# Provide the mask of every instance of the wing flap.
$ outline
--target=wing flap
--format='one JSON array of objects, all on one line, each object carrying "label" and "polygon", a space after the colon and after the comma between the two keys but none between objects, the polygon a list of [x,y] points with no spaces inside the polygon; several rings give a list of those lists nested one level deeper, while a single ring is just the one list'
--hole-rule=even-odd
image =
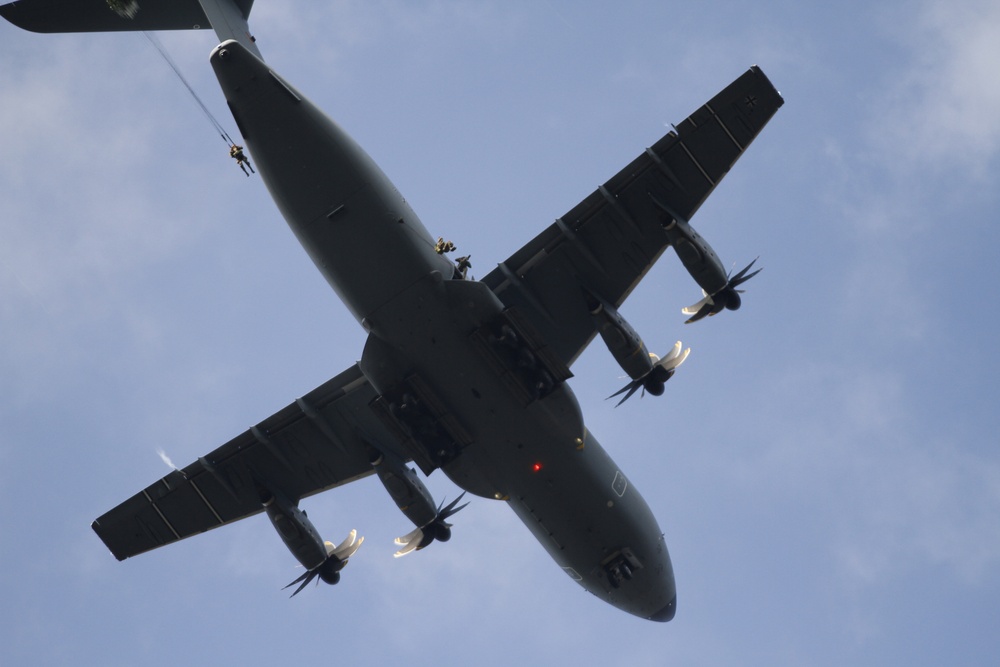
[{"label": "wing flap", "polygon": [[371,474],[369,447],[395,449],[395,442],[367,405],[378,396],[356,365],[183,469],[172,472],[97,519],[92,527],[119,560],[261,512],[261,489],[279,490],[293,501]]},{"label": "wing flap", "polygon": [[507,307],[517,307],[530,320],[562,362],[569,367],[596,334],[581,287],[619,307],[667,247],[668,241],[662,225],[672,217],[689,220],[780,106],[783,100],[760,69],[754,66],[679,125],[495,269],[482,279]]}]

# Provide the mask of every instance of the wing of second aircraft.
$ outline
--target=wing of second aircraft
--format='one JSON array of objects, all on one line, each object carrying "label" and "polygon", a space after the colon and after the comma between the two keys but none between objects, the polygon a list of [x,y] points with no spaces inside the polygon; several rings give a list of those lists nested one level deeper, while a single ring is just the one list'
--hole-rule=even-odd
[{"label": "wing of second aircraft", "polygon": [[[15,25],[26,30],[43,33],[124,31],[209,29],[211,26],[198,0],[144,0],[140,3],[135,0],[56,0],[21,0],[0,5],[0,15]],[[236,5],[244,19],[248,16],[254,0],[236,0]]]},{"label": "wing of second aircraft", "polygon": [[91,526],[115,556],[121,560],[263,511],[260,494],[266,489],[294,500],[367,476],[374,471],[369,461],[370,445],[393,449],[395,440],[368,405],[377,395],[356,364],[305,396],[183,469],[171,473],[98,518]]}]

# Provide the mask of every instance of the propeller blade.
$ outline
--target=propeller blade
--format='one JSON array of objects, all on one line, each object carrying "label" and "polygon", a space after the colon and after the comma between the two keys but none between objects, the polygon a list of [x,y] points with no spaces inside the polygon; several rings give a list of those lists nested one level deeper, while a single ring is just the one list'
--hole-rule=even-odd
[{"label": "propeller blade", "polygon": [[[648,382],[659,383],[666,382],[686,359],[690,353],[690,348],[682,349],[682,341],[677,341],[673,347],[664,357],[660,358],[651,353],[650,357],[655,360],[651,371],[640,378],[632,381],[610,396],[606,400],[625,394],[614,407],[619,407],[637,391],[641,388],[646,387]],[[650,384],[649,389],[654,395],[659,395],[663,391],[657,392]]]},{"label": "propeller blade", "polygon": [[736,288],[758,274],[763,268],[750,272],[759,257],[757,257],[736,274],[728,278],[726,285],[715,293],[714,297],[703,290],[704,298],[695,304],[682,309],[682,313],[691,316],[684,324],[689,324],[720,312],[725,308],[736,311],[740,306],[740,299],[738,295],[744,291]]},{"label": "propeller blade", "polygon": [[348,535],[341,544],[336,547],[335,551],[342,550],[345,546],[349,546],[354,543],[357,535],[356,529],[352,529]]},{"label": "propeller blade", "polygon": [[395,539],[395,543],[402,547],[394,553],[394,557],[398,558],[408,554],[416,550],[422,541],[424,536],[422,529],[418,527],[406,535]]},{"label": "propeller blade", "polygon": [[609,400],[610,399],[618,396],[626,391],[635,387],[639,381],[637,380],[630,382],[622,388],[613,394],[607,397],[605,400]]},{"label": "propeller blade", "polygon": [[615,407],[617,407],[621,405],[637,391],[642,387],[641,382],[636,382],[634,386],[633,385],[627,394],[617,403]]},{"label": "propeller blade", "polygon": [[655,359],[654,365],[665,365],[678,356],[681,352],[682,345],[681,341],[677,341],[670,351],[664,357]]},{"label": "propeller blade", "polygon": [[698,302],[682,309],[682,313],[688,315],[693,315],[699,312],[705,308],[706,304],[710,305],[714,303],[711,296],[703,291],[704,297]]},{"label": "propeller blade", "polygon": [[300,592],[316,577],[316,573],[312,572],[314,573],[310,573],[310,576],[303,581],[298,588],[294,591],[290,597],[291,598],[298,594]]},{"label": "propeller blade", "polygon": [[757,257],[748,265],[729,280],[729,286],[734,288],[742,283],[747,281],[761,271],[762,269],[758,269],[746,276],[747,271],[752,267],[759,257]]},{"label": "propeller blade", "polygon": [[419,541],[422,535],[422,529],[419,526],[409,533],[403,536],[395,538],[394,542],[398,545],[407,545],[415,540]]},{"label": "propeller blade", "polygon": [[399,558],[404,556],[417,550],[421,540],[415,540],[401,548],[394,553],[394,558]]},{"label": "propeller blade", "polygon": [[393,556],[398,558],[427,546],[436,539],[443,541],[449,541],[451,524],[445,520],[465,508],[470,503],[458,504],[465,496],[464,492],[446,506],[443,501],[438,507],[437,513],[434,519],[426,525],[417,528],[406,535],[395,539],[395,544],[402,546]]},{"label": "propeller blade", "polygon": [[[697,321],[713,313],[715,305],[710,296],[697,311],[689,319],[685,321],[685,324],[689,324]],[[688,309],[684,309],[684,314],[689,314]]]},{"label": "propeller blade", "polygon": [[687,348],[680,352],[681,343],[678,341],[675,347],[667,357],[656,365],[668,371],[674,370],[677,368],[684,362],[690,353],[690,348]]},{"label": "propeller blade", "polygon": [[312,571],[307,571],[284,587],[282,590],[286,589],[297,583],[298,583],[304,579],[308,578],[312,573]]},{"label": "propeller blade", "polygon": [[311,570],[306,572],[284,587],[283,587],[282,591],[302,581],[300,586],[293,592],[290,598],[296,595],[318,575],[318,570]]},{"label": "propeller blade", "polygon": [[327,540],[324,544],[325,544],[328,556],[332,555],[348,547],[354,543],[356,536],[356,530],[352,530],[344,540],[339,545],[335,545]]},{"label": "propeller blade", "polygon": [[615,408],[619,406],[631,397],[636,391],[642,387],[642,378],[631,382],[621,389],[605,399],[608,400],[627,392],[623,398],[615,405]]},{"label": "propeller blade", "polygon": [[352,531],[350,544],[347,544],[347,540],[335,549],[330,555],[337,558],[342,561],[346,561],[358,551],[364,541],[364,537],[359,538],[356,542],[353,538],[357,531]]},{"label": "propeller blade", "polygon": [[439,508],[437,519],[442,520],[448,518],[467,506],[470,503],[468,502],[456,508],[455,506],[461,501],[465,494],[464,490],[463,493],[459,496],[446,507],[442,509],[440,505]]}]

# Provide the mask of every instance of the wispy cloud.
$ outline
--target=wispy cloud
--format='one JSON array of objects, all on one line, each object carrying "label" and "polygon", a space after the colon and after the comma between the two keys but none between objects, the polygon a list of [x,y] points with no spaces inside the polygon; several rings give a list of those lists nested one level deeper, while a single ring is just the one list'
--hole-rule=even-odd
[{"label": "wispy cloud", "polygon": [[[928,0],[908,20],[895,15],[892,26],[897,38],[910,55],[907,66],[887,87],[885,97],[873,111],[880,120],[875,126],[875,143],[887,152],[887,157],[897,167],[908,165],[922,170],[943,171],[957,167],[979,177],[1000,150],[1000,77],[997,73],[997,64],[1000,60],[1000,5],[986,0],[973,0],[962,3]],[[899,157],[905,158],[905,162],[894,162]]]},{"label": "wispy cloud", "polygon": [[1000,563],[1000,539],[992,525],[1000,512],[1000,466],[989,456],[968,447],[963,431],[941,423],[946,416],[925,413],[902,369],[880,366],[876,357],[863,357],[841,367],[815,362],[782,371],[767,382],[772,390],[771,404],[776,413],[762,415],[762,422],[773,424],[772,444],[761,451],[758,460],[742,461],[735,473],[742,482],[759,489],[762,478],[772,480],[772,492],[797,497],[799,501],[837,499],[818,508],[817,520],[827,524],[831,554],[844,584],[855,591],[912,575],[929,567],[943,567],[955,580],[972,585],[994,576]]}]

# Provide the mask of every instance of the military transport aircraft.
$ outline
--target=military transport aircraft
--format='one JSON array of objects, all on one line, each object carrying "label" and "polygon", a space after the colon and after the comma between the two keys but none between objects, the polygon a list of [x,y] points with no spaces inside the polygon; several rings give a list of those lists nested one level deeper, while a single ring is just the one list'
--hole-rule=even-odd
[{"label": "military transport aircraft", "polygon": [[[750,267],[730,279],[709,245],[688,224],[691,217],[784,101],[760,69],[753,67],[478,282],[467,278],[461,262],[452,261],[371,158],[338,126],[263,61],[246,24],[253,0],[25,0],[0,6],[2,17],[25,29],[41,32],[214,28],[221,41],[209,58],[252,160],[282,214],[320,271],[369,334],[359,362],[183,469],[177,469],[97,519],[92,528],[120,560],[264,511],[306,572],[295,583],[300,589],[316,577],[333,584],[362,541],[353,530],[340,546],[323,541],[299,504],[303,498],[375,473],[416,530],[399,540],[398,556],[450,537],[450,518],[462,505],[437,506],[409,462],[428,475],[438,468],[466,493],[507,503],[569,577],[596,596],[631,614],[658,621],[672,620],[677,605],[674,575],[663,535],[647,503],[588,430],[568,381],[573,362],[598,333],[632,381],[621,392],[658,394],[686,355],[679,342],[662,360],[650,354],[618,309],[665,249],[672,246],[707,297],[688,312],[696,319],[739,305],[738,289]],[[362,248],[378,246],[385,267],[374,281]]]}]

